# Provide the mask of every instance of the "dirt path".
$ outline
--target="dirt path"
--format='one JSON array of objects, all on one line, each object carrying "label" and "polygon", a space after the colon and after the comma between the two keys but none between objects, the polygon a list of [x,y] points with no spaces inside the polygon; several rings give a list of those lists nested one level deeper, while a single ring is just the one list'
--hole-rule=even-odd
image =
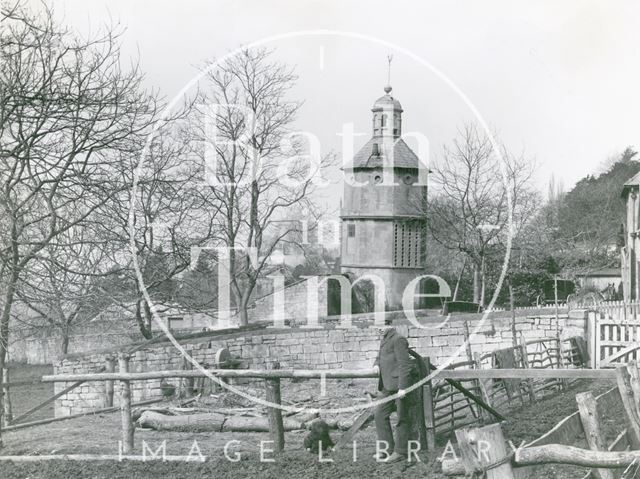
[{"label": "dirt path", "polygon": [[[260,442],[270,440],[267,433],[229,433],[195,434],[136,430],[136,454],[142,454],[143,440],[154,452],[165,440],[167,455],[188,455],[196,439],[202,454],[207,457],[206,463],[165,463],[154,461],[144,463],[128,462],[92,462],[52,461],[33,463],[12,463],[0,462],[0,478],[106,478],[200,478],[318,478],[426,478],[443,479],[436,457],[442,453],[442,443],[436,453],[416,464],[385,465],[376,463],[372,457],[375,450],[375,431],[370,427],[356,436],[356,459],[354,463],[352,447],[331,455],[332,463],[320,463],[317,456],[305,452],[302,447],[303,432],[291,432],[286,434],[286,452],[276,457],[266,451],[265,457],[275,459],[274,463],[260,462]],[[5,434],[4,455],[83,454],[117,454],[120,425],[118,414],[109,414],[89,418],[72,420]],[[557,395],[511,412],[504,427],[505,436],[516,444],[536,438],[552,427],[561,419],[576,410],[574,397],[577,392],[591,389],[597,395],[612,386],[607,382],[592,383],[581,381]],[[581,478],[585,469],[553,466],[535,470],[535,478]],[[605,429],[609,442],[621,428],[618,411],[607,411],[605,415]],[[224,457],[224,446],[229,442],[228,457],[241,457],[237,463]]]}]

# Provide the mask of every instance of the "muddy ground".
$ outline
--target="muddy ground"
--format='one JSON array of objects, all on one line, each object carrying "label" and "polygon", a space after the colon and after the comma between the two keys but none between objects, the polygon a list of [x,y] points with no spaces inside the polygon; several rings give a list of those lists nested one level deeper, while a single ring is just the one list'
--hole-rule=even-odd
[{"label": "muddy ground", "polygon": [[[317,456],[307,453],[302,446],[305,431],[286,432],[285,452],[276,456],[270,453],[265,454],[266,459],[274,459],[273,463],[261,462],[259,456],[260,442],[270,440],[268,433],[202,433],[198,434],[144,430],[136,430],[136,454],[141,454],[143,440],[154,450],[165,440],[168,455],[188,455],[195,439],[207,461],[203,463],[121,462],[78,462],[57,460],[32,463],[0,462],[0,478],[153,478],[204,477],[227,478],[368,478],[412,477],[443,479],[437,459],[443,452],[443,440],[435,453],[423,455],[421,462],[409,465],[405,464],[387,465],[376,463],[372,456],[375,451],[375,430],[371,426],[356,436],[356,462],[353,461],[353,448],[334,452],[330,457],[332,463],[320,463]],[[120,435],[120,419],[118,414],[105,414],[70,420],[4,434],[3,455],[89,454],[117,454]],[[534,439],[553,427],[557,422],[577,409],[574,397],[577,392],[592,390],[596,395],[612,387],[612,383],[580,381],[552,397],[511,411],[503,428],[506,437],[516,444]],[[586,471],[582,468],[552,466],[536,469],[532,477],[565,479],[582,477]],[[604,412],[603,420],[607,442],[611,442],[622,428],[622,411],[614,409]],[[329,396],[351,390],[354,400],[370,389],[371,384],[357,382],[352,384],[334,383],[327,392]],[[235,457],[239,454],[240,460],[234,463],[224,457],[223,448],[230,440],[229,456]],[[298,389],[314,396],[317,385],[303,384]],[[342,431],[333,431],[334,440]]]}]

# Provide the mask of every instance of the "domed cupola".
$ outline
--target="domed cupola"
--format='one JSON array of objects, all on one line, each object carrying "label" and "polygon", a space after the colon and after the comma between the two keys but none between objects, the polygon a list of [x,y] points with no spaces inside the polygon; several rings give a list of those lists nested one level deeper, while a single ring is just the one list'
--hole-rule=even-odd
[{"label": "domed cupola", "polygon": [[392,87],[388,85],[384,87],[385,95],[377,99],[374,103],[371,111],[373,112],[373,137],[387,136],[388,135],[397,138],[401,136],[401,128],[402,122],[401,115],[403,111],[400,102],[391,95]]}]

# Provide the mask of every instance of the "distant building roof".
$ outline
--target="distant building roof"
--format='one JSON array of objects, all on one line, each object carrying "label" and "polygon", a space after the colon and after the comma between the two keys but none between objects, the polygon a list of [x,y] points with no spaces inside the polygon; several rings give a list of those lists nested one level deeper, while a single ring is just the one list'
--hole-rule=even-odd
[{"label": "distant building roof", "polygon": [[[384,158],[383,137],[373,137],[356,153],[351,164],[348,168],[375,168],[384,166]],[[402,138],[394,139],[393,154],[393,167],[400,168],[408,168],[419,169],[419,160],[417,156],[406,143]],[[374,153],[377,147],[378,154]],[[374,148],[374,144],[379,145]]]},{"label": "distant building roof", "polygon": [[638,172],[625,183],[623,187],[622,196],[625,197],[631,189],[637,188],[640,187],[640,172]]},{"label": "distant building roof", "polygon": [[621,277],[621,272],[620,268],[604,268],[592,271],[591,271],[580,276],[587,277]]}]

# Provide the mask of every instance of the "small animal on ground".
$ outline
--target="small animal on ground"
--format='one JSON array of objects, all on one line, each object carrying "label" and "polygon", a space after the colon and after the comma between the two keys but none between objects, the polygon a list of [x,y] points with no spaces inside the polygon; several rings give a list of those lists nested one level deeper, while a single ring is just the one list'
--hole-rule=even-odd
[{"label": "small animal on ground", "polygon": [[329,428],[327,424],[324,420],[318,419],[311,423],[310,431],[305,438],[303,443],[306,450],[313,453],[318,453],[321,447],[323,452],[333,447],[334,443],[329,434]]}]

